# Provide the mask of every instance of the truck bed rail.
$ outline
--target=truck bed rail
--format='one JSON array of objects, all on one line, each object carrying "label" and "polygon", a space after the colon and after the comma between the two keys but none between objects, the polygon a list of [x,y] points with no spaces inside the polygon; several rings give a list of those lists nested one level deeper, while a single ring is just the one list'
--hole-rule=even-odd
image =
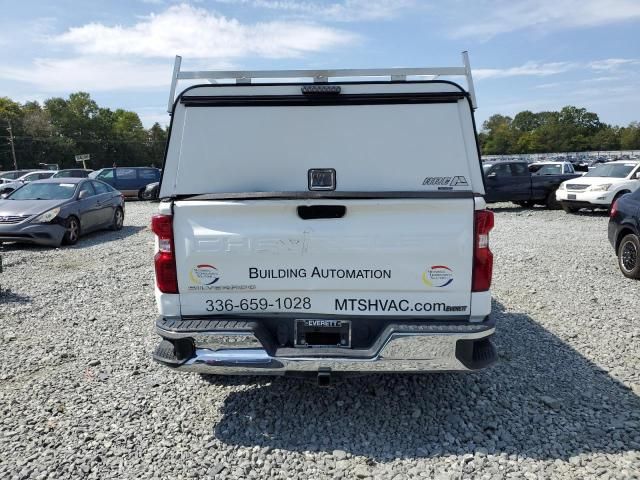
[{"label": "truck bed rail", "polygon": [[392,82],[405,81],[410,77],[427,77],[437,78],[441,76],[465,76],[467,83],[467,87],[473,109],[477,108],[474,85],[467,51],[462,52],[463,67],[445,67],[366,69],[338,69],[316,70],[263,70],[245,71],[237,70],[215,71],[181,71],[182,56],[175,56],[168,106],[168,113],[172,112],[177,85],[180,80],[190,80],[203,79],[215,84],[219,80],[233,81],[237,84],[252,84],[255,80],[272,79],[282,83],[293,80],[300,81],[309,81],[313,83],[327,83],[331,78],[350,79],[378,77],[380,80]]}]

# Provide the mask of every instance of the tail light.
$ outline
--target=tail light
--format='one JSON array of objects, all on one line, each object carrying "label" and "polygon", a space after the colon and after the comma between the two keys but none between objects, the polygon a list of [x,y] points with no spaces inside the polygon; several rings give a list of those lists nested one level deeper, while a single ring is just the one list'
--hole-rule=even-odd
[{"label": "tail light", "polygon": [[474,230],[475,228],[473,259],[472,288],[472,292],[480,292],[489,290],[491,285],[493,264],[493,255],[489,247],[489,233],[494,226],[494,216],[493,212],[485,210],[477,210],[474,215]]},{"label": "tail light", "polygon": [[617,209],[618,199],[616,199],[613,203],[610,209],[610,213],[609,214],[610,218],[614,218],[619,210]]},{"label": "tail light", "polygon": [[155,265],[156,283],[159,290],[164,293],[178,293],[177,270],[176,266],[172,221],[172,215],[153,215],[151,224],[152,230],[158,238],[158,242],[159,250],[156,254],[154,260]]}]

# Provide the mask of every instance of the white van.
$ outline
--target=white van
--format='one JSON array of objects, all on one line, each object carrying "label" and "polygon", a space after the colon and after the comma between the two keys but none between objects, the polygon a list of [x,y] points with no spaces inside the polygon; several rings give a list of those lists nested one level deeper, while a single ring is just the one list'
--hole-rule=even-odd
[{"label": "white van", "polygon": [[[474,101],[472,80],[466,52],[464,68],[318,71],[182,72],[177,57],[170,104],[172,119],[160,190],[159,213],[151,220],[156,239],[156,297],[160,315],[155,327],[162,338],[153,358],[176,370],[220,374],[317,374],[320,383],[327,383],[333,373],[463,371],[485,367],[495,360],[490,290],[493,259],[487,242],[494,215],[485,209],[483,180],[473,114]],[[178,79],[207,78],[211,83],[189,87],[172,100]],[[424,75],[466,75],[469,91],[450,81],[424,79]]]}]

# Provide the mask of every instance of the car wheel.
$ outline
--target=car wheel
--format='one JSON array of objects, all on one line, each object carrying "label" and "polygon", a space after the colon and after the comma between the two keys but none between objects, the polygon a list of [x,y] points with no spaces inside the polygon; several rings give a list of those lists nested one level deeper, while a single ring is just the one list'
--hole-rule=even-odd
[{"label": "car wheel", "polygon": [[547,197],[545,204],[548,209],[556,210],[560,208],[560,203],[557,201],[556,196],[556,191],[554,188],[549,194]]},{"label": "car wheel", "polygon": [[124,214],[123,210],[119,207],[115,210],[114,214],[111,229],[117,231],[122,229],[124,220]]},{"label": "car wheel", "polygon": [[523,208],[529,208],[533,207],[534,203],[535,202],[529,201],[517,201],[519,202],[514,202],[518,205]]},{"label": "car wheel", "polygon": [[563,210],[567,213],[575,213],[579,210],[577,207],[573,207],[569,205],[562,203],[564,204],[561,204]]},{"label": "car wheel", "polygon": [[640,279],[640,238],[634,234],[627,234],[622,240],[618,248],[618,261],[620,270],[627,278]]},{"label": "car wheel", "polygon": [[80,235],[80,225],[79,221],[76,217],[72,216],[67,219],[66,226],[66,231],[62,240],[62,244],[67,245],[72,245],[76,244],[79,239]]},{"label": "car wheel", "polygon": [[143,188],[139,190],[138,195],[138,199],[141,200],[148,200],[145,197],[145,188]]}]

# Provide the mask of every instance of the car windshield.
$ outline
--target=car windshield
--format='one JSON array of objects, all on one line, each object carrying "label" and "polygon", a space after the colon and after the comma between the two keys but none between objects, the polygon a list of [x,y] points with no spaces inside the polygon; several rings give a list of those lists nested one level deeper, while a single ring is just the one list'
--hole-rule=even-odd
[{"label": "car windshield", "polygon": [[72,198],[78,185],[74,183],[30,183],[18,189],[8,196],[7,199],[14,200],[59,200]]},{"label": "car windshield", "polygon": [[629,164],[600,164],[583,176],[588,177],[602,177],[623,178],[627,176],[636,165],[631,163]]}]

